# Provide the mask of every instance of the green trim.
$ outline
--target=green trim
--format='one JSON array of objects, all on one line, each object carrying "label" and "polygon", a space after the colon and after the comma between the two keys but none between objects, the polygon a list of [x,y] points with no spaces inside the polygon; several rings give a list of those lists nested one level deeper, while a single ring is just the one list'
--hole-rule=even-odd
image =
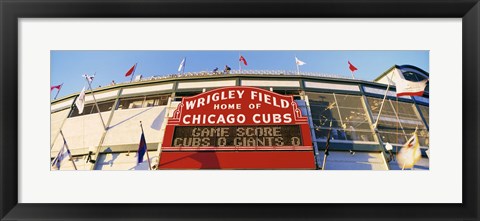
[{"label": "green trim", "polygon": [[[122,145],[102,145],[101,149],[100,147],[99,150],[99,154],[117,153],[120,152],[126,152],[130,151],[131,154],[136,154],[136,153],[138,150],[138,144],[124,144]],[[150,151],[156,151],[159,143],[157,142],[153,143],[147,143],[147,150]],[[110,147],[110,151],[106,152],[107,148],[108,150]]]},{"label": "green trim", "polygon": [[399,67],[396,65],[395,65],[391,67],[385,71],[383,73],[373,80],[375,82],[381,79],[382,78],[395,68]]},{"label": "green trim", "polygon": [[352,91],[338,90],[324,89],[314,88],[310,88],[306,90],[305,91],[304,89],[305,93],[333,93],[337,94],[354,95],[360,95],[358,96],[364,95],[360,92],[362,91]]},{"label": "green trim", "polygon": [[170,89],[169,90],[155,91],[153,91],[145,93],[137,93],[125,95],[120,94],[119,98],[121,99],[128,98],[140,97],[149,96],[158,96],[171,94],[174,91]]},{"label": "green trim", "polygon": [[[353,151],[374,152],[379,152],[383,151],[378,143],[374,144],[365,144],[345,143],[340,143],[330,142],[329,150],[334,151],[347,151],[351,150]],[[317,141],[318,148],[320,151],[324,151],[326,142]]]}]

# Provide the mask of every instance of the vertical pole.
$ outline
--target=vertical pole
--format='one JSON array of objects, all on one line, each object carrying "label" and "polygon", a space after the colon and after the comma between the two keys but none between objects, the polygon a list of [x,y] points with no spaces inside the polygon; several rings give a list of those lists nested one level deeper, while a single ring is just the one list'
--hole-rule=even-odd
[{"label": "vertical pole", "polygon": [[[98,160],[97,160],[100,153],[100,149],[103,145],[104,140],[108,132],[108,130],[104,130],[104,131],[101,137],[98,145],[94,154],[95,160],[95,162],[91,164],[90,169],[90,170],[94,170],[95,169],[98,162]],[[124,89],[119,89],[113,106],[112,105],[112,110],[110,111],[110,115],[106,123],[106,128],[108,129],[117,107],[120,99],[119,98],[123,90]]]},{"label": "vertical pole", "polygon": [[67,150],[69,153],[69,157],[72,162],[73,165],[75,170],[77,170],[76,164],[75,164],[73,159],[71,155],[71,153],[68,147],[68,145],[64,136],[62,130],[60,130],[60,134],[61,134],[64,141],[65,147],[66,145]]},{"label": "vertical pole", "polygon": [[58,89],[56,95],[55,95],[54,99],[55,101],[57,97],[59,93],[59,92],[63,86],[63,82],[60,87],[60,89]]},{"label": "vertical pole", "polygon": [[295,54],[295,62],[297,70],[297,75],[300,75],[299,70],[298,59]]},{"label": "vertical pole", "polygon": [[[390,78],[389,80],[388,76],[386,76],[388,81],[388,85],[384,95],[384,98],[383,98],[381,106],[379,112],[377,116],[377,118],[374,124],[374,128],[375,130],[377,129],[377,125],[380,118],[381,113],[383,108],[386,97],[389,91],[391,80]],[[393,73],[394,73],[392,70],[392,81],[393,79]]]},{"label": "vertical pole", "polygon": [[239,73],[241,73],[241,60],[240,62],[241,55],[239,51],[238,59]]},{"label": "vertical pole", "polygon": [[325,165],[327,162],[327,155],[325,154],[323,154],[323,159],[322,170],[325,170]]},{"label": "vertical pole", "polygon": [[327,138],[327,142],[325,150],[324,157],[322,165],[322,170],[325,170],[327,157],[328,149],[330,144],[329,141],[331,137],[330,138],[332,129],[332,122],[333,122],[331,119],[330,123],[330,127],[329,132]]},{"label": "vertical pole", "polygon": [[[399,116],[394,106],[391,101],[391,99],[389,102],[391,105],[394,113],[397,120],[397,144],[398,142],[398,124],[402,130],[403,133],[406,140],[408,140],[408,138],[407,134],[406,134],[403,126],[400,121]],[[396,101],[397,103],[397,110],[398,108],[398,96]]]},{"label": "vertical pole", "polygon": [[[146,147],[147,145],[146,151],[147,159],[149,167],[149,169],[150,171],[152,167],[151,166],[150,158],[148,152],[148,147],[146,141],[145,142]],[[140,124],[143,136],[145,136],[144,133],[142,122],[141,120],[140,123]]]},{"label": "vertical pole", "polygon": [[324,157],[322,165],[322,170],[325,170],[327,156],[328,155],[324,154]]},{"label": "vertical pole", "polygon": [[379,144],[382,151],[380,152],[383,154],[381,154],[385,164],[385,168],[390,171],[390,167],[388,163],[386,163],[386,149],[381,137],[378,131],[374,130],[373,123],[374,119],[373,116],[373,112],[372,112],[370,107],[371,107],[369,102],[365,95],[365,92],[362,86],[360,88],[362,95],[362,100],[363,100],[362,104],[368,116],[369,126],[370,124],[370,129],[374,132],[375,136],[377,139],[376,140]]},{"label": "vertical pole", "polygon": [[345,129],[344,126],[344,125],[341,113],[339,109],[339,104],[337,100],[336,95],[335,93],[332,93],[333,96],[335,101],[334,105],[332,105],[332,109],[333,109],[335,105],[336,106],[338,107],[336,108],[338,112],[340,121],[340,125],[341,123],[340,127],[344,129],[344,130],[345,132],[346,126],[345,124]]},{"label": "vertical pole", "polygon": [[184,57],[184,61],[182,67],[182,75],[184,75],[184,73],[186,65],[186,57]]},{"label": "vertical pole", "polygon": [[87,82],[89,86],[89,88],[91,92],[92,96],[94,100],[95,105],[97,109],[99,115],[103,125],[104,130],[106,130],[107,129],[104,121],[99,108],[98,104],[94,95],[93,88],[92,90],[91,83],[88,78],[88,75],[84,75]]},{"label": "vertical pole", "polygon": [[377,118],[374,124],[374,129],[377,129],[377,125],[380,118],[381,113],[384,105],[384,102],[386,98],[387,94],[389,90],[390,84],[388,84],[386,91],[384,95],[384,97],[381,104],[379,112],[377,116]]},{"label": "vertical pole", "polygon": [[[315,133],[315,128],[311,111],[311,107],[309,101],[308,95],[307,95],[303,92],[304,95],[303,99],[304,99],[308,117],[309,125],[313,125],[313,128],[310,129],[310,132],[313,140],[314,156],[316,169],[319,169],[319,155],[318,146]],[[271,91],[273,91],[273,88],[271,88]]]},{"label": "vertical pole", "polygon": [[355,71],[351,71],[352,77],[352,79],[355,79],[354,72]]}]

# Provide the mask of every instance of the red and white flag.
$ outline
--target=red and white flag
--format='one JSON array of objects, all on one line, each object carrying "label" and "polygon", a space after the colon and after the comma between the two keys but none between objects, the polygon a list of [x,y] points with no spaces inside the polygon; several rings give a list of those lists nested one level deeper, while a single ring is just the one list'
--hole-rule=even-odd
[{"label": "red and white flag", "polygon": [[395,81],[396,89],[397,94],[396,95],[397,97],[402,96],[422,96],[427,83],[428,79],[418,82],[409,81],[404,79],[399,79]]},{"label": "red and white flag", "polygon": [[125,73],[125,77],[127,77],[133,74],[136,68],[137,64],[134,65]]},{"label": "red and white flag", "polygon": [[247,62],[245,58],[242,56],[240,56],[239,61],[243,62],[244,65],[247,66]]},{"label": "red and white flag", "polygon": [[63,84],[59,84],[61,85],[51,86],[51,92],[53,89],[57,89],[60,90]]},{"label": "red and white flag", "polygon": [[352,72],[357,71],[355,70],[359,70],[349,61],[348,60],[349,68],[351,71]]}]

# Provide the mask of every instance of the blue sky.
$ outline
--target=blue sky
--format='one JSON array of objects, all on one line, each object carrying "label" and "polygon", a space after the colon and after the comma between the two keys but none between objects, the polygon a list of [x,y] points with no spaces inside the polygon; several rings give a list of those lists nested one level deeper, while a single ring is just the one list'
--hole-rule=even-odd
[{"label": "blue sky", "polygon": [[[187,57],[185,72],[211,71],[217,66],[221,71],[225,65],[229,65],[232,69],[238,69],[238,61],[239,53],[244,56],[248,63],[244,70],[285,70],[296,71],[294,55],[307,64],[299,67],[301,71],[351,76],[348,66],[348,60],[359,69],[355,72],[356,78],[371,81],[393,65],[411,64],[429,72],[429,51],[108,51],[51,51],[51,85],[64,84],[58,96],[59,98],[81,90],[85,84],[85,80],[81,76],[85,74],[96,74],[92,87],[109,85],[112,80],[118,83],[129,81],[129,77],[123,75],[136,63],[138,63],[135,75],[141,74],[145,77],[172,74],[176,73],[182,58]],[[51,94],[51,99],[56,95],[56,89]]]}]

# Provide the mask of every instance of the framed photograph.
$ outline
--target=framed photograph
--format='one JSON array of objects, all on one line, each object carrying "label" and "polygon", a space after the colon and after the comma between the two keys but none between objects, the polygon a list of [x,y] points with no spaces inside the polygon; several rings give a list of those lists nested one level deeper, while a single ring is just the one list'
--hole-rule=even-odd
[{"label": "framed photograph", "polygon": [[133,220],[204,219],[289,219],[348,220],[371,219],[408,220],[428,219],[479,220],[478,110],[480,7],[478,1],[378,1],[374,2],[328,1],[268,1],[250,2],[224,1],[83,1],[1,1],[1,132],[1,220],[54,220],[129,219]]}]

